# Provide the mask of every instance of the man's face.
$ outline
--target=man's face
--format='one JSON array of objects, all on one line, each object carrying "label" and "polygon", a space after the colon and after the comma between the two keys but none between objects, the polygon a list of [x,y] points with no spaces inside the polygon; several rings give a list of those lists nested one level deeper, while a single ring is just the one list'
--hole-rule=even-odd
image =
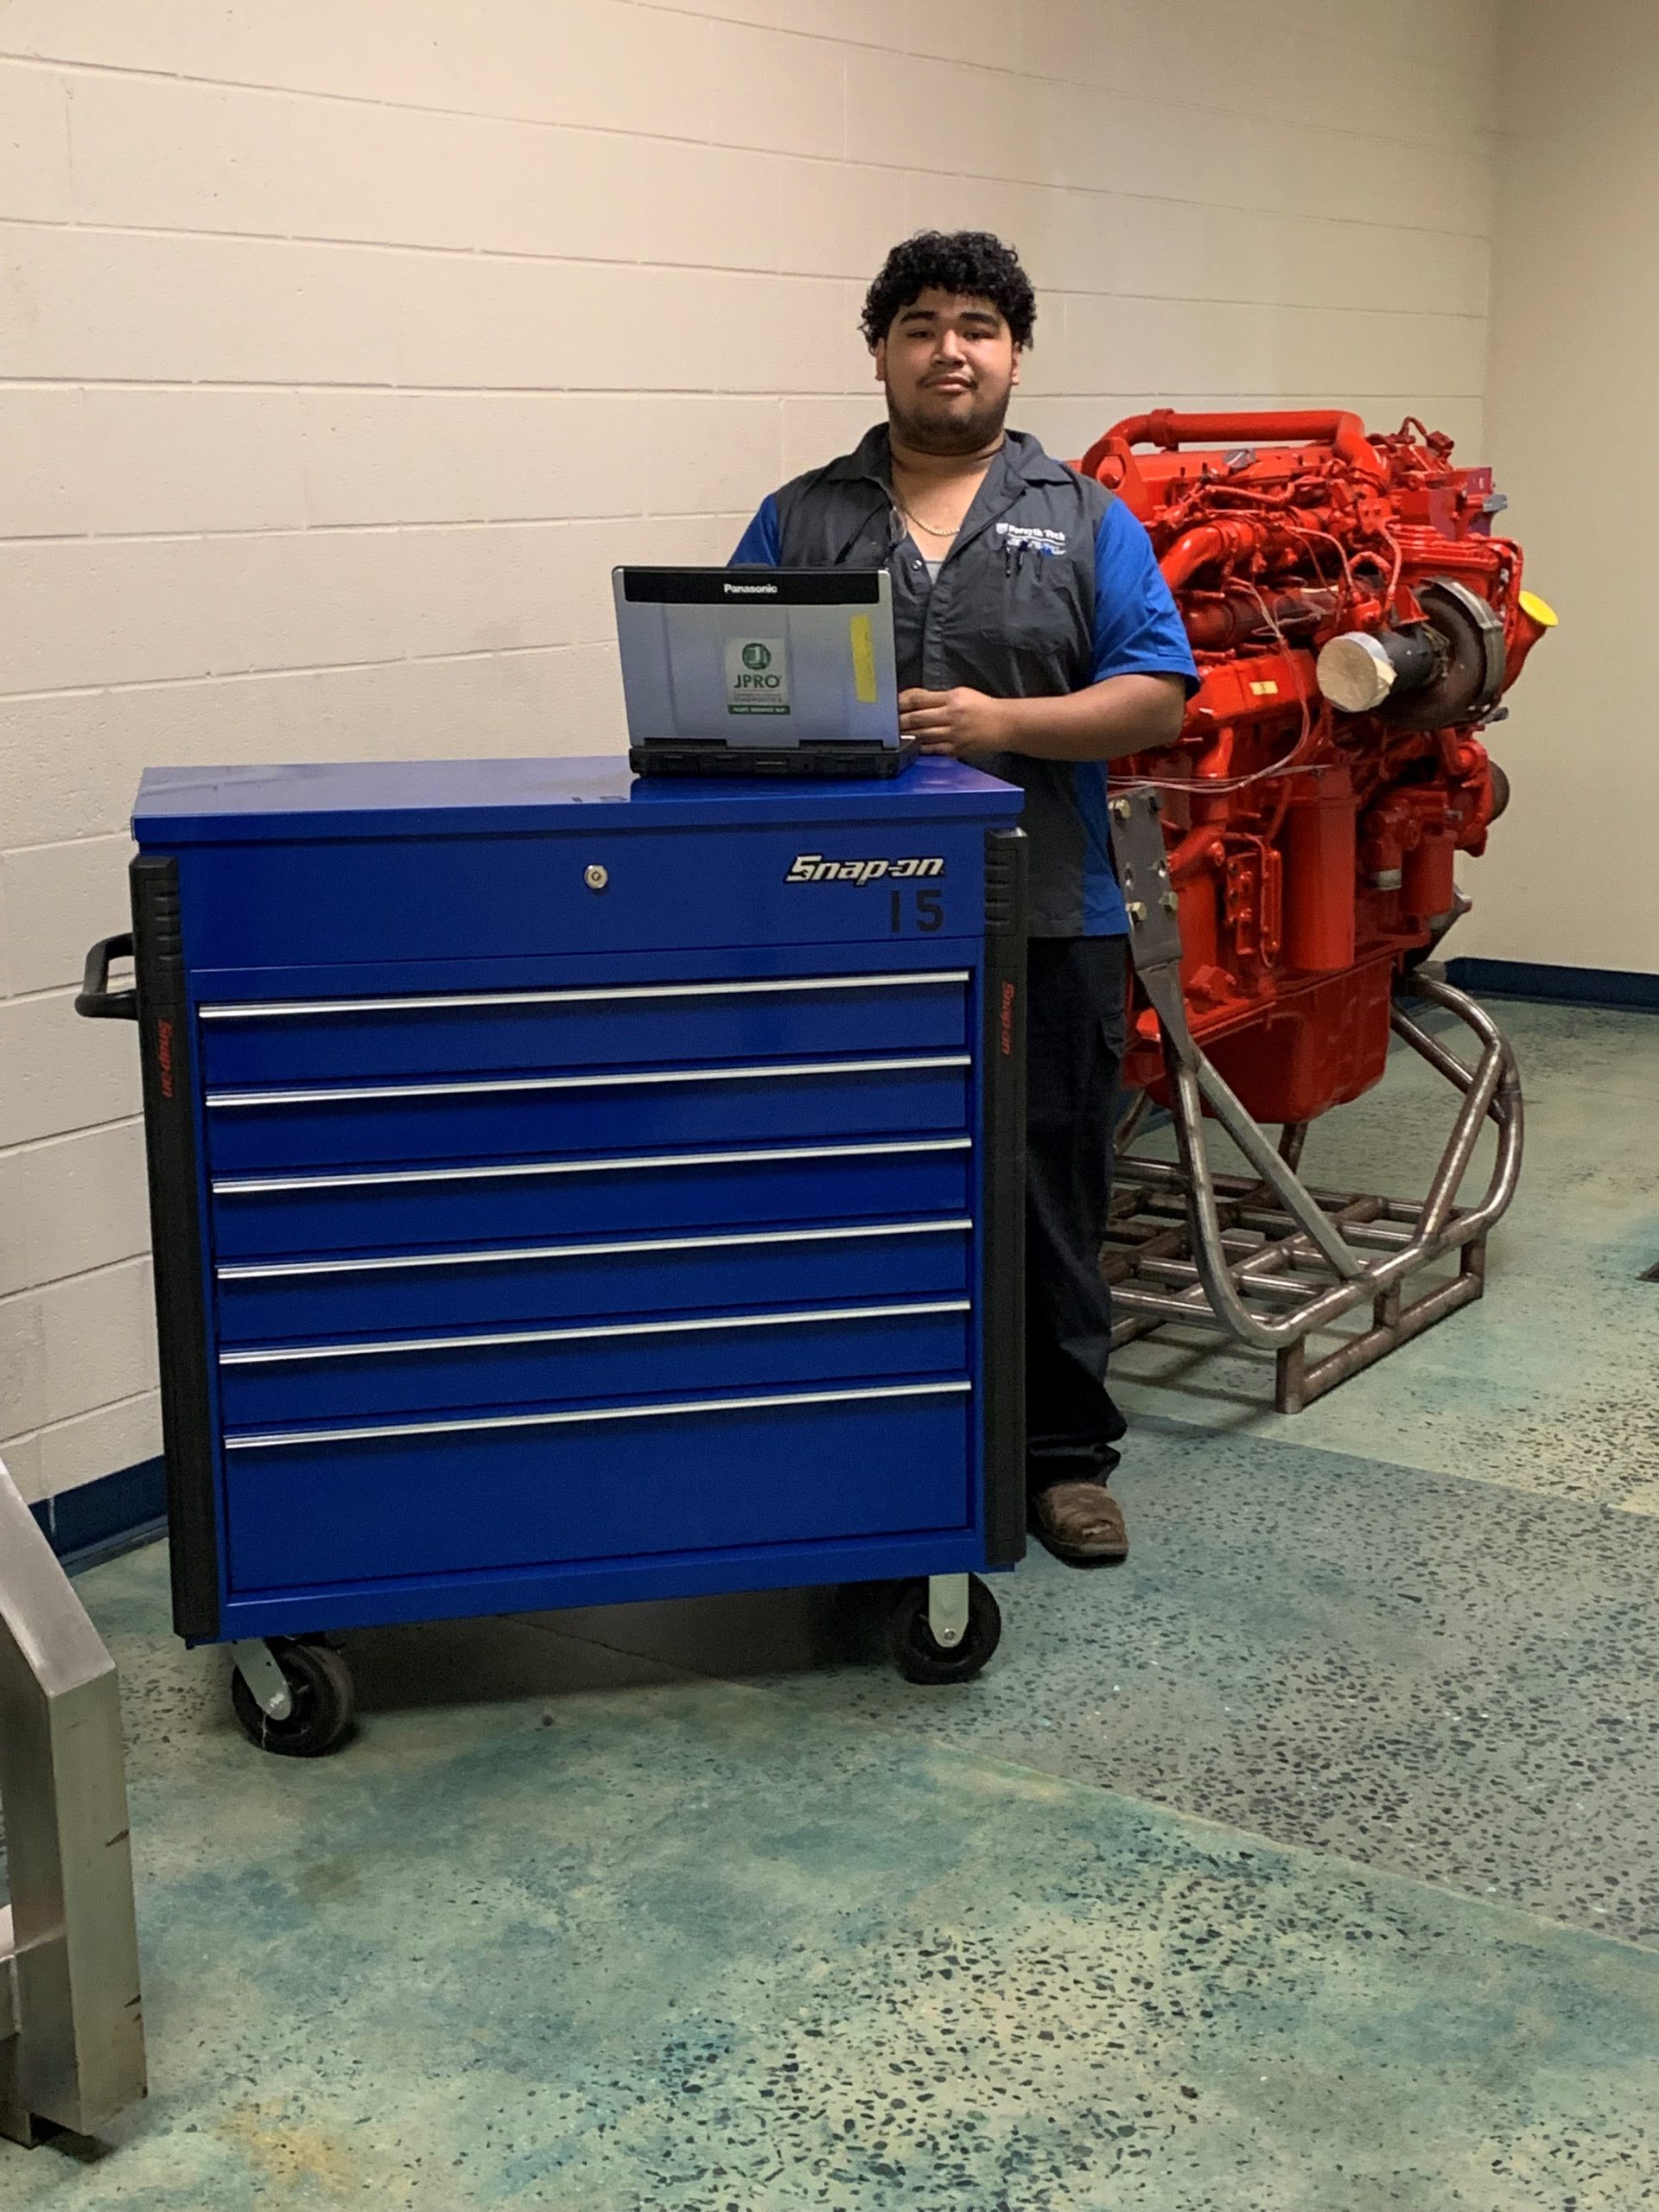
[{"label": "man's face", "polygon": [[899,313],[875,350],[875,376],[885,385],[892,425],[903,442],[920,451],[944,455],[976,452],[995,439],[1002,429],[1013,388],[1019,379],[1019,353],[1004,317],[988,301],[930,288]]}]

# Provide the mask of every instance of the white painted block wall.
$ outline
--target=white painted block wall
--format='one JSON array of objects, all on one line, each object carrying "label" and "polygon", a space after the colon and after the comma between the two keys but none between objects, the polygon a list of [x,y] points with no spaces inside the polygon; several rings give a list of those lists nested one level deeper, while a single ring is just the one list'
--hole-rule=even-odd
[{"label": "white painted block wall", "polygon": [[1024,251],[1042,298],[1020,419],[1065,455],[1145,404],[1343,403],[1389,428],[1409,408],[1479,449],[1491,194],[1495,0],[0,0],[0,1451],[29,1495],[45,1496],[132,1464],[158,1449],[133,1033],[74,1020],[72,989],[86,944],[124,924],[127,808],[140,770],[156,762],[594,751],[621,742],[607,572],[618,559],[719,560],[766,490],[852,442],[878,411],[855,318],[863,288],[888,245],[918,224],[994,226]]},{"label": "white painted block wall", "polygon": [[1488,391],[1491,454],[1527,556],[1527,581],[1556,607],[1562,622],[1530,659],[1492,747],[1511,775],[1515,798],[1486,858],[1466,874],[1478,904],[1456,941],[1460,951],[1541,963],[1659,973],[1659,746],[1653,736],[1645,649],[1653,633],[1651,535],[1659,505],[1659,448],[1653,434],[1659,305],[1659,16],[1650,0],[1602,0],[1592,9],[1563,10],[1552,0],[1507,0],[1502,16],[1500,184],[1504,211],[1496,260]]}]

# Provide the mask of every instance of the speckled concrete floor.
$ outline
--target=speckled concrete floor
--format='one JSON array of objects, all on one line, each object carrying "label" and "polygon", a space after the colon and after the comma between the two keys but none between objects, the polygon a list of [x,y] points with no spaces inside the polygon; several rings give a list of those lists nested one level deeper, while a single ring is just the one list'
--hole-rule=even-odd
[{"label": "speckled concrete floor", "polygon": [[[226,1720],[222,1655],[181,1653],[167,1636],[163,1555],[139,1553],[82,1580],[124,1672],[155,2095],[103,2145],[0,2153],[0,2204],[70,2211],[556,2205],[581,2212],[1614,2212],[1659,2199],[1659,1495],[1643,1464],[1659,1288],[1632,1282],[1659,1247],[1643,1120],[1659,1086],[1659,1025],[1514,1008],[1534,1103],[1533,1185],[1498,1248],[1489,1301],[1292,1423],[1259,1411],[1262,1376],[1211,1361],[1195,1395],[1136,1383],[1143,1419],[1122,1479],[1137,1545],[1126,1570],[1080,1577],[1038,1557],[1004,1586],[1004,1653],[976,1688],[926,1696],[861,1657],[857,1618],[822,1594],[404,1630],[353,1639],[365,1726],[348,1754],[314,1766],[257,1758]],[[1316,1173],[1406,1184],[1431,1125],[1408,1083],[1405,1105],[1329,1142]],[[1545,1255],[1573,1294],[1558,1314],[1532,1280]],[[1596,1449],[1570,1451],[1599,1405]]]},{"label": "speckled concrete floor", "polygon": [[1037,1553],[1001,1589],[1004,1653],[971,1697],[920,1698],[861,1652],[834,1606],[791,1595],[547,1618],[613,1646],[710,1673],[734,1673],[823,1709],[855,1712],[937,1744],[1025,1763],[1207,1818],[1659,1947],[1659,1528],[1651,1518],[1246,1435],[1216,1435],[1164,1423],[1139,1429],[1140,1449],[1117,1482],[1136,1541],[1123,1570],[1082,1577]]},{"label": "speckled concrete floor", "polygon": [[0,2152],[0,2202],[22,2207],[235,2212],[249,2207],[561,2205],[599,2212],[757,2212],[830,2206],[848,2212],[1069,2212],[1085,2207],[1427,2212],[1427,2207],[1625,2207],[1659,2192],[1659,2150],[1646,2136],[1659,2043],[1659,1957],[1541,1919],[1148,1807],[1111,1790],[869,1725],[844,1703],[697,1679],[543,1627],[511,1622],[356,1640],[372,1718],[350,1756],[315,1767],[257,1758],[224,1725],[215,1656],[180,1655],[156,1633],[162,1563],[152,1554],[97,1571],[86,1586],[126,1665],[155,2097],[113,2131],[111,2151]]}]

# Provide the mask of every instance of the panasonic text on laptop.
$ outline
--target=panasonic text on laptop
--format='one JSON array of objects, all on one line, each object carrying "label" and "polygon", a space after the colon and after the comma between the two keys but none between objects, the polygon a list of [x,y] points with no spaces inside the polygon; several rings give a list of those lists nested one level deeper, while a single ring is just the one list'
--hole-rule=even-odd
[{"label": "panasonic text on laptop", "polygon": [[632,767],[639,773],[890,775],[906,764],[915,747],[899,739],[890,580],[884,569],[618,567],[613,581]]}]

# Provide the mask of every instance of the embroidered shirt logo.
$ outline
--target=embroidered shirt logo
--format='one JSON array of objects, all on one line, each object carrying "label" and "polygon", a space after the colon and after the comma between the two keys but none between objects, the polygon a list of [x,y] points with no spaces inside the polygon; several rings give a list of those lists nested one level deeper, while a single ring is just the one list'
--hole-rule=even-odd
[{"label": "embroidered shirt logo", "polygon": [[1065,532],[1044,527],[1011,524],[1005,521],[995,524],[995,532],[1009,552],[1029,551],[1040,556],[1057,556],[1065,553],[1068,541]]}]

